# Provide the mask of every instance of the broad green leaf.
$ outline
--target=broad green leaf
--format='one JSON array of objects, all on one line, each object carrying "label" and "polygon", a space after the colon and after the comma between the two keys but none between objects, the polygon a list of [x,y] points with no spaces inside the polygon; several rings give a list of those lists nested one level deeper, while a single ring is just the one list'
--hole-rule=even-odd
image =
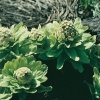
[{"label": "broad green leaf", "polygon": [[0,48],[0,52],[2,52],[2,51],[7,49],[8,48],[3,46],[1,47]]},{"label": "broad green leaf", "polygon": [[26,57],[29,64],[32,62],[35,62],[36,60],[33,55],[29,56]]},{"label": "broad green leaf", "polygon": [[18,59],[19,61],[18,68],[23,67],[29,67],[27,66],[28,64],[27,59],[24,57]]},{"label": "broad green leaf", "polygon": [[98,67],[98,61],[95,59],[90,59],[90,65],[93,67]]},{"label": "broad green leaf", "polygon": [[44,50],[45,51],[50,48],[51,42],[50,44],[50,40],[46,38],[47,39],[43,41],[42,46],[42,47]]},{"label": "broad green leaf", "polygon": [[53,27],[55,28],[59,27],[59,23],[57,21],[53,21]]},{"label": "broad green leaf", "polygon": [[12,94],[0,94],[0,100],[10,100],[12,98]]},{"label": "broad green leaf", "polygon": [[[42,77],[38,79],[41,83],[45,82],[48,78],[45,76],[43,77]],[[42,75],[41,74],[41,76],[42,76]]]},{"label": "broad green leaf", "polygon": [[56,43],[56,37],[53,36],[55,35],[50,35],[49,37],[51,45],[50,43],[50,47],[53,47]]},{"label": "broad green leaf", "polygon": [[39,87],[40,86],[40,82],[35,79],[32,80],[31,88],[28,90],[32,92],[37,92],[36,87]]},{"label": "broad green leaf", "polygon": [[84,41],[88,40],[89,37],[90,39],[91,35],[90,33],[85,33],[83,34],[82,35],[82,41]]},{"label": "broad green leaf", "polygon": [[86,54],[84,50],[77,48],[75,48],[77,54],[80,59],[79,60],[80,62],[85,63],[89,63],[90,61],[87,54]]},{"label": "broad green leaf", "polygon": [[32,88],[26,91],[24,90],[26,93],[32,93],[32,94],[37,92],[37,89],[36,88]]},{"label": "broad green leaf", "polygon": [[68,54],[67,56],[66,52],[63,51],[60,55],[57,60],[57,69],[62,69],[62,68],[64,64],[64,63],[68,57]]},{"label": "broad green leaf", "polygon": [[[45,28],[46,32],[48,32],[49,34],[54,32],[53,24],[52,23],[48,23]],[[44,34],[48,35],[46,33]]]},{"label": "broad green leaf", "polygon": [[47,92],[52,90],[52,86],[44,87],[46,86],[41,85],[41,86],[37,88],[37,92],[39,93],[47,91]]},{"label": "broad green leaf", "polygon": [[52,50],[53,49],[50,50],[45,54],[49,57],[57,57],[61,54],[62,50],[63,49],[56,49]]},{"label": "broad green leaf", "polygon": [[76,18],[74,22],[74,25],[76,29],[78,29],[82,27],[81,19],[80,18]]},{"label": "broad green leaf", "polygon": [[75,61],[79,61],[79,55],[78,57],[77,53],[74,48],[68,48],[67,47],[66,52],[69,57],[70,58],[74,60]]},{"label": "broad green leaf", "polygon": [[81,73],[82,73],[84,69],[83,68],[82,64],[79,62],[77,62],[72,60],[69,62],[71,62],[74,68],[75,69],[79,71]]},{"label": "broad green leaf", "polygon": [[5,59],[7,59],[5,58],[9,55],[8,54],[7,55],[5,51],[4,53],[0,53],[0,62],[1,62]]},{"label": "broad green leaf", "polygon": [[0,79],[0,87],[9,87],[9,80],[6,78],[2,79]]},{"label": "broad green leaf", "polygon": [[[34,72],[33,75],[36,75],[35,74],[35,70],[37,72],[40,68],[42,63],[40,62],[42,61],[38,61],[34,62],[35,61],[29,63],[29,68],[32,69],[30,70]],[[34,77],[35,77],[36,76],[34,76]]]},{"label": "broad green leaf", "polygon": [[84,44],[86,50],[87,49],[88,49],[93,46],[94,43],[92,42],[88,42]]},{"label": "broad green leaf", "polygon": [[[49,32],[53,32],[55,29],[59,27],[59,23],[57,21],[53,21],[53,23],[49,23],[46,25],[46,29],[47,28]],[[53,31],[50,31],[51,30]]]},{"label": "broad green leaf", "polygon": [[15,36],[15,40],[19,41],[20,42],[24,40],[28,35],[27,31],[26,33],[27,29],[23,26],[14,34]]},{"label": "broad green leaf", "polygon": [[22,53],[24,55],[30,55],[34,53],[36,53],[37,47],[37,45],[29,44],[25,46],[21,46],[19,49],[20,53]]},{"label": "broad green leaf", "polygon": [[14,33],[18,31],[23,24],[23,22],[20,22],[20,23],[14,26],[15,25],[11,26],[11,30],[12,30],[12,28]]},{"label": "broad green leaf", "polygon": [[19,99],[20,100],[25,100],[25,98],[26,98],[28,94],[25,92],[20,92],[22,93],[18,93]]},{"label": "broad green leaf", "polygon": [[88,26],[83,26],[83,27],[76,30],[80,33],[86,32],[84,31],[88,30]]},{"label": "broad green leaf", "polygon": [[81,33],[85,32],[88,28],[88,26],[84,26],[83,27],[82,22],[80,18],[76,18],[74,22],[74,26],[76,30],[80,33]]},{"label": "broad green leaf", "polygon": [[23,28],[23,31],[21,35],[20,36],[18,41],[21,42],[26,39],[29,35],[29,31],[28,33],[27,28]]},{"label": "broad green leaf", "polygon": [[12,76],[12,75],[14,71],[13,64],[14,63],[7,61],[4,66],[4,69],[2,69],[2,73],[6,76]]},{"label": "broad green leaf", "polygon": [[53,57],[48,57],[46,54],[46,52],[42,53],[40,53],[38,57],[43,60],[50,60],[55,58]]},{"label": "broad green leaf", "polygon": [[43,53],[45,50],[42,48],[38,48],[37,46],[36,54]]}]

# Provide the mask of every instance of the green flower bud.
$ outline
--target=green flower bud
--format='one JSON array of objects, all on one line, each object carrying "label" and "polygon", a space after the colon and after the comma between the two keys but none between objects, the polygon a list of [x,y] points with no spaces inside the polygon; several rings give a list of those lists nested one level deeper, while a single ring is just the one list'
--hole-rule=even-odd
[{"label": "green flower bud", "polygon": [[20,67],[22,68],[18,68],[15,72],[14,70],[14,77],[20,82],[18,83],[25,84],[29,84],[31,81],[33,77],[32,72],[29,68],[25,67]]},{"label": "green flower bud", "polygon": [[11,34],[10,31],[10,29],[4,27],[0,27],[0,44],[1,46],[5,46],[10,42],[14,40],[14,39]]},{"label": "green flower bud", "polygon": [[78,34],[78,31],[75,29],[72,21],[66,21],[68,20],[64,21],[60,24],[60,25],[59,29],[56,31],[56,35],[58,39],[59,42],[64,42],[65,43],[69,41],[74,41],[74,40]]},{"label": "green flower bud", "polygon": [[29,37],[30,37],[30,39],[38,41],[42,41],[42,40],[44,36],[43,37],[43,32],[42,31],[38,29],[32,28],[31,33]]}]

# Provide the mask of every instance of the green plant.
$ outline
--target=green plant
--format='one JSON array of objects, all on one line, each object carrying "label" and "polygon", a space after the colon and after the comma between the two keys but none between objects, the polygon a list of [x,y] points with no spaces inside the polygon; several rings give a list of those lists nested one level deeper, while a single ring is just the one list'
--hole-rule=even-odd
[{"label": "green plant", "polygon": [[65,20],[60,22],[54,21],[52,23],[48,23],[46,26],[42,27],[39,24],[38,28],[33,28],[29,31],[26,26],[24,26],[22,22],[17,25],[13,25],[9,28],[4,27],[0,26],[0,77],[0,99],[8,100],[8,99],[12,98],[13,94],[18,94],[20,100],[24,100],[26,97],[28,93],[35,93],[47,91],[51,91],[52,90],[51,86],[47,87],[46,87],[40,84],[44,82],[47,80],[46,74],[48,69],[48,67],[40,61],[35,61],[38,59],[47,61],[53,59],[57,60],[57,64],[56,67],[58,70],[62,69],[65,62],[70,62],[74,68],[75,69],[82,73],[84,69],[83,64],[89,64],[93,67],[99,67],[100,63],[99,64],[100,52],[99,54],[100,45],[95,44],[96,42],[96,35],[90,35],[92,34],[85,32],[89,29],[88,28],[87,26],[83,26],[80,18],[76,18],[74,22],[70,20],[71,21]]},{"label": "green plant", "polygon": [[88,86],[90,90],[91,96],[92,94],[92,99],[95,100],[95,99],[98,100],[96,99],[100,100],[100,75],[99,68],[98,68],[94,66],[93,69],[94,74],[93,77],[93,85],[92,85],[87,82],[85,82]]},{"label": "green plant", "polygon": [[14,59],[12,58],[16,58],[19,57],[22,53],[22,51],[21,53],[19,49],[21,49],[19,48],[23,46],[23,42],[27,40],[26,39],[28,35],[29,31],[28,33],[27,27],[22,24],[24,23],[21,23],[19,24],[15,26],[16,25],[11,26],[11,28],[9,29],[5,27],[2,27],[1,25],[0,30],[0,63],[4,65],[5,62]]},{"label": "green plant", "polygon": [[3,27],[1,25],[0,30],[0,64],[2,64],[2,67],[6,61],[9,61],[13,59],[13,58],[17,58],[21,56],[21,55],[26,56],[33,54],[31,53],[36,53],[37,47],[37,45],[40,43],[35,43],[35,41],[31,41],[31,39],[29,38],[32,32],[28,31],[27,27],[23,25],[22,21],[21,23],[17,24],[18,25],[13,25],[9,28]]},{"label": "green plant", "polygon": [[12,94],[16,94],[16,92],[19,96],[20,100],[24,100],[26,97],[28,92],[29,93],[38,93],[46,91],[50,91],[52,90],[52,86],[46,87],[40,84],[46,81],[47,79],[46,74],[48,69],[46,65],[41,63],[41,61],[36,61],[34,57],[33,56],[29,56],[27,57],[22,57],[15,59],[14,59],[11,61],[6,62],[3,69],[2,68],[2,73],[0,75],[0,99],[2,99],[7,100],[12,97]]},{"label": "green plant", "polygon": [[79,0],[79,12],[78,10],[79,14],[83,14],[85,10],[89,10],[92,11],[93,15],[92,13],[93,17],[100,17],[100,1],[98,0]]},{"label": "green plant", "polygon": [[90,64],[92,67],[96,67],[99,68],[100,66],[100,44],[94,44],[91,48],[87,50],[87,54],[88,54],[90,60]]},{"label": "green plant", "polygon": [[93,0],[79,0],[79,5],[83,6],[86,10],[87,9],[89,5],[90,6],[93,2]]},{"label": "green plant", "polygon": [[66,61],[71,62],[74,68],[78,70],[80,71],[78,72],[82,72],[83,70],[82,64],[85,63],[89,64],[90,60],[89,60],[88,56],[85,51],[91,47],[95,42],[96,38],[96,36],[92,36],[88,33],[85,33],[85,32],[88,28],[87,26],[83,26],[81,22],[81,19],[77,18],[74,23],[71,21],[64,21],[60,23],[55,22],[47,24],[45,28],[46,29],[44,29],[47,34],[47,36],[49,39],[54,41],[53,45],[54,46],[49,49],[49,50],[45,52],[40,54],[39,57],[40,58],[45,60],[57,58],[57,69],[62,69],[63,67],[64,62]]},{"label": "green plant", "polygon": [[78,0],[78,16],[80,16],[82,18],[89,16],[93,15],[92,14],[92,11],[91,11],[93,8],[93,1],[95,0]]},{"label": "green plant", "polygon": [[92,10],[93,12],[93,17],[99,17],[100,19],[100,1],[96,2],[94,2],[94,9]]}]

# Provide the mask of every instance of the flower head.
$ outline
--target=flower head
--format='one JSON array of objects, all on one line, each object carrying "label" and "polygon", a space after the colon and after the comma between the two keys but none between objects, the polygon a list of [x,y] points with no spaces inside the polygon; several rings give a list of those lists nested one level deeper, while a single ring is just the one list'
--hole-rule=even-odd
[{"label": "flower head", "polygon": [[43,31],[35,28],[32,28],[31,32],[29,36],[31,40],[36,41],[42,41],[44,37]]},{"label": "flower head", "polygon": [[29,84],[32,80],[33,77],[32,72],[29,68],[25,67],[20,67],[22,68],[18,68],[18,69],[14,71],[14,76],[20,83],[24,85],[25,84]]},{"label": "flower head", "polygon": [[58,43],[62,44],[66,44],[64,45],[68,48],[70,48],[74,47],[85,44],[82,42],[84,41],[82,37],[83,37],[83,33],[89,28],[87,27],[82,25],[81,20],[82,19],[77,18],[77,20],[76,18],[74,22],[66,20],[61,22],[59,25],[60,26],[56,29],[54,34],[58,42]]},{"label": "flower head", "polygon": [[65,43],[70,41],[74,41],[74,40],[77,36],[78,35],[79,35],[78,31],[76,30],[74,26],[72,21],[69,21],[65,20],[67,21],[63,21],[60,25],[59,29],[56,31],[56,35],[58,39],[59,42],[64,42]]},{"label": "flower head", "polygon": [[5,46],[9,44],[7,43],[14,41],[14,37],[13,39],[12,35],[10,31],[10,29],[4,27],[0,27],[0,46]]}]

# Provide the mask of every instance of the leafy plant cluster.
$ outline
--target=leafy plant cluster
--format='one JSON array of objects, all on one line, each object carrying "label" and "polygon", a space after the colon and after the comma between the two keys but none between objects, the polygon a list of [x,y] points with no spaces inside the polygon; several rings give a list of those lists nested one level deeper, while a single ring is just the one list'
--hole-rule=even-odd
[{"label": "leafy plant cluster", "polygon": [[57,64],[56,67],[58,70],[62,69],[65,62],[69,62],[73,65],[74,69],[78,70],[81,74],[82,73],[84,69],[83,64],[88,64],[92,66],[92,67],[96,67],[99,68],[100,64],[100,44],[96,45],[96,35],[91,35],[90,33],[86,33],[86,30],[88,30],[88,26],[83,26],[80,18],[76,18],[74,22],[72,21],[65,20],[61,22],[53,21],[53,23],[49,23],[45,26],[41,28],[40,24],[38,28],[32,28],[30,32],[25,25],[24,27],[23,23],[21,23],[17,25],[13,25],[9,28],[4,27],[0,26],[0,70],[1,68],[0,75],[0,99],[5,100],[11,99],[13,95],[17,93],[19,95],[19,99],[21,100],[25,100],[26,97],[28,93],[38,93],[46,91],[51,91],[52,87],[51,86],[45,87],[45,86],[41,84],[47,80],[47,79],[46,75],[48,70],[48,68],[46,64],[42,64],[42,62],[37,60],[37,57],[42,60],[48,60],[46,61],[53,59],[57,60]]},{"label": "leafy plant cluster", "polygon": [[98,0],[79,0],[79,14],[83,14],[86,10],[89,10],[91,12],[92,10],[93,17],[99,17],[100,19],[100,1]]},{"label": "leafy plant cluster", "polygon": [[100,18],[100,1],[98,0],[96,0],[94,3],[94,9],[92,10],[93,12],[93,17],[97,17]]}]

